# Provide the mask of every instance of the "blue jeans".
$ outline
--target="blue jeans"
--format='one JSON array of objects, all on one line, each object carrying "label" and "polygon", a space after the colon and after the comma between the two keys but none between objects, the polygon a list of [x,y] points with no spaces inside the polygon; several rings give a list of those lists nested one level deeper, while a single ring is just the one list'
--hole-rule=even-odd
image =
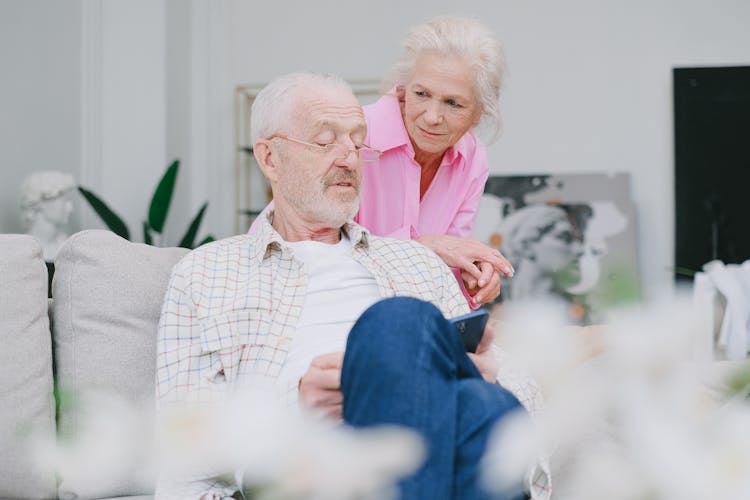
[{"label": "blue jeans", "polygon": [[[455,329],[434,305],[417,299],[400,297],[380,301],[365,311],[353,327],[348,338],[342,372],[343,420],[353,427],[367,427],[382,424],[395,424],[416,430],[424,439],[427,449],[426,463],[416,472],[398,484],[403,499],[490,499],[479,483],[479,464],[485,450],[489,433],[496,422],[520,405],[514,396],[497,385],[486,382],[466,354]],[[515,496],[522,497],[520,490]]]}]

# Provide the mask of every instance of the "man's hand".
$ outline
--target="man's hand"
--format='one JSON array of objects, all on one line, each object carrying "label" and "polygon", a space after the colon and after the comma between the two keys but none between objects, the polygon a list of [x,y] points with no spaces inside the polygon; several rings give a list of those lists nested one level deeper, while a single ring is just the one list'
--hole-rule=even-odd
[{"label": "man's hand", "polygon": [[480,279],[477,279],[465,270],[461,270],[461,276],[465,287],[471,297],[473,302],[477,305],[481,305],[492,301],[499,296],[500,292],[501,282],[500,274],[487,262],[475,263],[482,273]]},{"label": "man's hand", "polygon": [[335,419],[341,419],[343,398],[340,388],[341,376],[341,371],[344,355],[343,351],[321,355],[314,358],[309,368],[299,381],[299,398],[307,406]]},{"label": "man's hand", "polygon": [[466,353],[474,363],[484,379],[488,382],[496,384],[499,367],[497,359],[492,351],[491,346],[495,335],[493,330],[490,326],[486,326],[484,331],[483,336],[477,348],[476,353]]}]

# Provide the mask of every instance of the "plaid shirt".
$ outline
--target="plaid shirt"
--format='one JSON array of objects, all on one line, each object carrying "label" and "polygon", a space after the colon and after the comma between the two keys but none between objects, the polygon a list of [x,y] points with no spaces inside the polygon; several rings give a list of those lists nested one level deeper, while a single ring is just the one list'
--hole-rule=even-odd
[{"label": "plaid shirt", "polygon": [[[286,358],[305,299],[307,280],[302,264],[265,217],[254,235],[240,235],[204,245],[185,256],[174,268],[161,313],[157,346],[156,395],[160,408],[175,403],[203,403],[220,400],[232,389],[255,380],[277,380]],[[417,242],[372,236],[363,227],[351,222],[342,228],[353,244],[352,257],[374,275],[381,297],[410,296],[431,302],[448,318],[469,312],[469,308],[450,269],[431,251]],[[157,493],[158,498],[197,498],[205,494],[219,498],[231,495],[237,488],[229,482],[209,478],[170,485],[160,484]],[[513,380],[509,388],[525,405],[538,398],[538,390],[529,387],[528,380]],[[290,405],[296,403],[298,392],[296,384],[283,387]]]}]

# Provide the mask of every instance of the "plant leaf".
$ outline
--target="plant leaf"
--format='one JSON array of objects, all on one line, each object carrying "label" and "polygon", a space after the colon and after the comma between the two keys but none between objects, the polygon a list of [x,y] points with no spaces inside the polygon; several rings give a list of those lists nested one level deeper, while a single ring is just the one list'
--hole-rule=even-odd
[{"label": "plant leaf", "polygon": [[679,266],[675,266],[672,271],[677,275],[685,276],[693,278],[696,273],[696,271],[691,269]]},{"label": "plant leaf", "polygon": [[148,222],[145,219],[142,223],[144,243],[148,245],[153,245],[153,241],[151,236],[150,229]]},{"label": "plant leaf", "polygon": [[154,231],[160,234],[162,233],[171,202],[172,197],[179,168],[179,160],[175,159],[167,169],[156,188],[150,203],[148,215],[148,224]]},{"label": "plant leaf", "polygon": [[78,190],[97,214],[111,231],[128,240],[130,240],[130,233],[124,221],[107,206],[100,198],[90,191],[78,185]]},{"label": "plant leaf", "polygon": [[208,205],[208,202],[205,202],[202,206],[199,211],[193,219],[190,224],[187,231],[178,245],[180,247],[193,249],[194,247],[195,239],[199,228]]},{"label": "plant leaf", "polygon": [[207,235],[197,246],[196,248],[210,242],[215,241],[215,237],[212,235]]}]

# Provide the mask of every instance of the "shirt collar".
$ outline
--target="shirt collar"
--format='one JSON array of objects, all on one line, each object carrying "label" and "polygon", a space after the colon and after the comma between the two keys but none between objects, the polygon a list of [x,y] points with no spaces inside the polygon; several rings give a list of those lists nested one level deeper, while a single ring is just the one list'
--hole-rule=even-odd
[{"label": "shirt collar", "polygon": [[384,95],[373,104],[367,107],[368,122],[369,132],[368,145],[383,152],[400,147],[405,146],[411,147],[410,140],[403,123],[398,98],[395,94],[395,90]]},{"label": "shirt collar", "polygon": [[[258,229],[253,244],[252,254],[258,260],[264,259],[270,255],[273,251],[279,251],[283,252],[287,247],[287,243],[281,236],[272,226],[273,215],[275,211],[271,210],[259,222]],[[342,226],[342,230],[350,240],[353,248],[369,248],[370,233],[367,229],[352,221],[349,221]]]},{"label": "shirt collar", "polygon": [[[368,124],[371,128],[368,145],[383,152],[405,146],[413,155],[413,148],[404,124],[395,90],[384,95],[373,104],[366,108],[371,118]],[[466,159],[470,151],[476,144],[476,139],[471,129],[452,146],[445,151],[443,163],[452,164],[459,156]],[[377,122],[377,127],[373,126],[373,122]]]}]

